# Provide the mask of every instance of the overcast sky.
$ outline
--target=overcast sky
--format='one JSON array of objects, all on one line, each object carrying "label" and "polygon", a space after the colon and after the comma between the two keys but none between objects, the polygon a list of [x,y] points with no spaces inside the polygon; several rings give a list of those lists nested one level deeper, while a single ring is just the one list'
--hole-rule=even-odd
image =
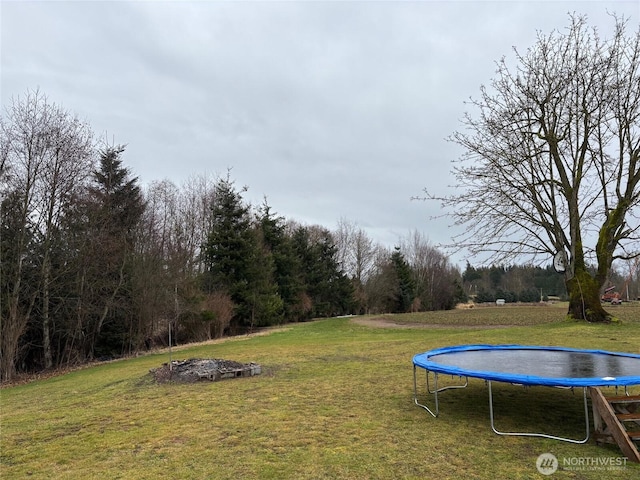
[{"label": "overcast sky", "polygon": [[123,161],[143,184],[167,178],[179,185],[190,176],[230,172],[238,186],[247,186],[246,200],[259,205],[265,195],[274,212],[305,224],[319,224],[334,229],[340,217],[358,224],[376,241],[391,247],[414,230],[422,232],[433,244],[448,243],[453,235],[448,220],[432,220],[439,212],[439,204],[409,200],[426,189],[437,194],[451,193],[450,165],[462,152],[445,138],[460,128],[466,101],[494,76],[496,60],[513,57],[512,46],[524,51],[535,43],[537,30],[546,33],[569,26],[568,12],[582,13],[609,38],[613,23],[607,11],[630,17],[632,30],[640,21],[639,1],[423,1],[419,2],[307,1],[194,1],[0,1],[1,30],[1,101],[4,108],[13,98],[37,87],[51,100],[89,122],[96,135],[127,147]]}]

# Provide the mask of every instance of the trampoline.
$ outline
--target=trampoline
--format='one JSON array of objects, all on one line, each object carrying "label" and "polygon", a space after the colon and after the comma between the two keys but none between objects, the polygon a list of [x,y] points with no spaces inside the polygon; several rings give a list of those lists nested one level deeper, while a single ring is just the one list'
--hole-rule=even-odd
[{"label": "trampoline", "polygon": [[[489,396],[489,408],[491,428],[496,434],[543,437],[575,443],[586,443],[589,438],[589,415],[587,399],[587,387],[624,387],[626,392],[628,386],[640,385],[640,355],[627,353],[542,346],[504,345],[462,345],[440,348],[413,356],[414,377],[414,403],[426,410],[435,418],[439,415],[438,393],[449,389],[466,388],[469,376],[487,381]],[[502,432],[495,427],[492,381],[528,386],[541,386],[565,388],[583,388],[586,435],[584,439],[573,439],[541,433],[515,432]],[[425,369],[427,393],[434,395],[435,405],[434,410],[419,402],[418,393],[417,369]],[[438,388],[438,374],[446,374],[465,378],[464,384]],[[433,389],[430,384],[430,372],[434,378]]]}]

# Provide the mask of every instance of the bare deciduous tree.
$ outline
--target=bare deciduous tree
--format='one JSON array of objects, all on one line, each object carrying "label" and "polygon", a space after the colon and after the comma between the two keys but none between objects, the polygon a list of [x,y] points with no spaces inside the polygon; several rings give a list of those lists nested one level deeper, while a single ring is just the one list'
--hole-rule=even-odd
[{"label": "bare deciduous tree", "polygon": [[[136,261],[136,309],[139,323],[138,328],[147,343],[158,336],[166,326],[169,318],[175,317],[175,301],[180,305],[180,318],[190,318],[201,315],[208,298],[199,294],[196,278],[204,269],[200,253],[201,246],[205,244],[207,234],[210,230],[211,208],[215,200],[215,177],[203,175],[190,177],[180,188],[168,180],[152,182],[145,191],[146,209],[139,227]],[[224,305],[223,301],[216,297],[216,304]]]},{"label": "bare deciduous tree", "polygon": [[355,223],[342,218],[338,222],[338,228],[334,235],[336,240],[336,246],[338,250],[338,259],[343,270],[350,278],[354,279],[361,284],[365,283],[373,267],[378,248],[379,248],[367,234],[365,230],[361,228]]},{"label": "bare deciduous tree", "polygon": [[[615,33],[611,39],[602,40],[595,29],[590,29],[584,17],[572,16],[568,31],[538,36],[537,43],[523,54],[515,50],[517,65],[513,70],[505,59],[497,63],[497,76],[488,87],[482,87],[480,98],[470,103],[478,111],[465,117],[465,131],[453,133],[452,140],[467,151],[454,167],[460,193],[443,197],[426,194],[428,198],[440,200],[464,232],[453,240],[456,246],[467,249],[473,254],[490,253],[489,262],[501,263],[519,257],[548,261],[556,252],[565,251],[568,257],[565,281],[570,298],[569,315],[597,323],[613,318],[601,306],[600,293],[615,259],[638,256],[639,224],[637,214],[640,197],[640,32],[626,36],[626,21],[615,17]],[[597,264],[596,274],[589,273],[589,262]]]},{"label": "bare deciduous tree", "polygon": [[138,321],[138,342],[151,345],[151,340],[167,327],[169,319],[173,320],[175,316],[175,294],[177,287],[177,275],[185,266],[173,263],[174,240],[172,236],[177,221],[176,217],[179,192],[176,186],[169,180],[151,182],[144,194],[146,208],[138,227],[133,273],[134,295],[134,307]]},{"label": "bare deciduous tree", "polygon": [[450,262],[447,256],[430,243],[424,235],[417,231],[412,231],[407,238],[401,241],[400,248],[412,270],[416,288],[416,293],[421,310],[442,310],[452,308],[459,299],[455,287],[455,282],[460,278],[460,274]]},{"label": "bare deciduous tree", "polygon": [[220,178],[204,174],[191,177],[183,184],[178,208],[179,216],[182,220],[182,226],[184,241],[184,247],[189,256],[188,273],[195,275],[204,272],[204,263],[201,253],[201,247],[205,244],[208,233],[212,227],[212,217],[211,212],[215,199],[216,184]]},{"label": "bare deciduous tree", "polygon": [[[12,212],[3,212],[3,220],[11,216],[11,254],[2,259],[4,273],[10,275],[5,284],[7,308],[2,310],[2,339],[0,349],[0,368],[3,379],[9,380],[14,372],[19,338],[23,333],[39,298],[45,367],[49,368],[53,364],[50,340],[49,296],[52,279],[51,252],[62,213],[68,207],[73,194],[83,183],[90,171],[92,151],[92,133],[88,125],[74,117],[60,107],[51,103],[38,91],[28,91],[23,98],[14,99],[0,121],[2,168],[0,172],[3,198],[12,200],[3,203],[3,209],[10,208]],[[24,282],[26,261],[39,271],[39,278]],[[37,242],[39,255],[29,255]]]},{"label": "bare deciduous tree", "polygon": [[359,311],[364,312],[370,311],[371,303],[365,285],[374,271],[376,258],[381,247],[369,237],[364,229],[359,227],[357,223],[341,218],[338,222],[337,229],[334,234],[338,255],[338,260],[342,269],[351,280],[354,286],[354,294],[356,302],[359,306]]},{"label": "bare deciduous tree", "polygon": [[93,154],[92,133],[88,125],[55,107],[56,111],[49,120],[50,129],[45,161],[43,165],[42,174],[37,181],[38,201],[36,208],[38,215],[38,230],[42,244],[42,256],[40,268],[41,276],[41,312],[45,368],[51,368],[53,364],[50,331],[51,326],[50,303],[51,283],[56,280],[52,276],[51,255],[61,218],[69,209],[75,193],[85,185],[92,166]]}]

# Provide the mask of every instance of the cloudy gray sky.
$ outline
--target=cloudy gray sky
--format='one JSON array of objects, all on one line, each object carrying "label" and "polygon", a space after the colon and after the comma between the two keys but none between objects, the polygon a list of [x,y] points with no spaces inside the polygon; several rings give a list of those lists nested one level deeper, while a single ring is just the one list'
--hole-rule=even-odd
[{"label": "cloudy gray sky", "polygon": [[437,194],[450,193],[450,163],[462,152],[444,139],[461,126],[466,101],[494,76],[495,60],[512,57],[513,45],[523,51],[535,42],[537,30],[546,33],[569,26],[568,12],[587,14],[590,22],[608,37],[613,23],[607,12],[630,16],[632,31],[640,21],[639,1],[369,1],[225,1],[0,1],[1,34],[1,105],[37,87],[52,100],[86,120],[100,137],[128,145],[123,161],[144,184],[168,178],[179,185],[191,175],[224,174],[231,167],[233,180],[250,188],[244,198],[258,205],[265,195],[275,212],[301,222],[335,228],[340,217],[359,224],[376,241],[391,246],[416,229],[435,244],[449,242],[453,232],[445,220],[432,220],[440,212],[437,204],[409,200],[426,188]]}]

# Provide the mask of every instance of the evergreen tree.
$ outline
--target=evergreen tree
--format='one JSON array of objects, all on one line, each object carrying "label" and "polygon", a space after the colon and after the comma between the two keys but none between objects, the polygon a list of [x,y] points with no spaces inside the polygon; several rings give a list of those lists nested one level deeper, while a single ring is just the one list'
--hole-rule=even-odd
[{"label": "evergreen tree", "polygon": [[258,221],[260,228],[261,237],[265,253],[271,256],[274,266],[274,271],[273,275],[278,291],[283,303],[284,319],[294,321],[304,319],[305,313],[310,309],[305,304],[305,292],[301,269],[301,260],[294,251],[292,238],[286,234],[285,218],[273,215],[266,199],[259,212]]},{"label": "evergreen tree", "polygon": [[341,269],[337,257],[337,248],[329,230],[319,227],[308,228],[300,227],[294,232],[293,239],[295,252],[301,260],[306,291],[312,303],[312,316],[323,317],[351,313],[355,307],[353,285]]},{"label": "evergreen tree", "polygon": [[216,198],[212,210],[211,228],[204,254],[208,271],[207,288],[211,291],[223,291],[229,294],[235,305],[234,326],[241,328],[250,328],[254,326],[267,325],[281,321],[282,315],[282,301],[279,296],[273,278],[274,267],[272,256],[266,255],[261,247],[257,233],[252,224],[249,206],[243,201],[242,193],[236,190],[233,181],[228,177],[219,181],[216,187]]},{"label": "evergreen tree", "polygon": [[470,264],[467,260],[466,265],[466,267],[462,277],[464,282],[472,282],[474,281],[482,278],[482,273],[470,265]]},{"label": "evergreen tree", "polygon": [[90,188],[86,211],[87,219],[85,269],[81,275],[78,289],[84,297],[91,318],[87,325],[89,335],[88,356],[115,356],[129,350],[132,336],[131,313],[131,264],[134,252],[136,228],[145,208],[137,177],[131,178],[128,168],[124,167],[121,157],[125,149],[124,145],[104,148],[100,153],[99,169],[93,172],[93,184]]},{"label": "evergreen tree", "polygon": [[391,256],[391,260],[395,271],[397,283],[397,291],[395,301],[395,312],[409,312],[415,297],[415,282],[413,278],[413,274],[411,268],[398,247],[394,251]]}]

